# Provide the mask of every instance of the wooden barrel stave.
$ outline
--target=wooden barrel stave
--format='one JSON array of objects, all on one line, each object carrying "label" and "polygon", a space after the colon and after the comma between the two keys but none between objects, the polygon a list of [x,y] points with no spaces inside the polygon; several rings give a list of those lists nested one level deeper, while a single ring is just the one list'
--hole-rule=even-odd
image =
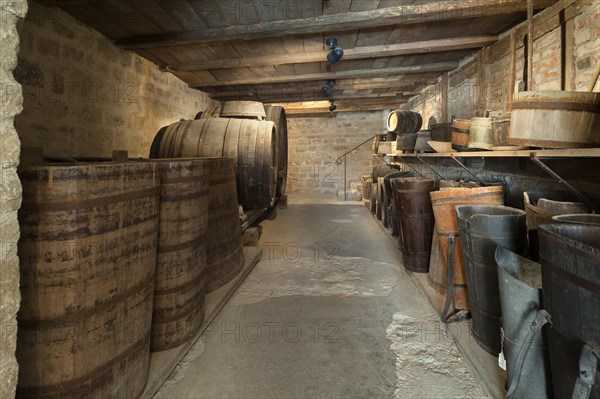
[{"label": "wooden barrel stave", "polygon": [[19,173],[23,185],[24,203],[20,212],[21,240],[19,246],[22,302],[18,317],[19,323],[17,355],[20,365],[18,396],[23,397],[126,397],[139,395],[145,386],[149,361],[150,328],[154,285],[159,205],[159,175],[156,164],[145,162],[133,164],[108,163],[104,164],[42,165],[21,168]]},{"label": "wooden barrel stave", "polygon": [[265,105],[266,120],[274,122],[277,134],[277,182],[277,196],[280,197],[284,195],[286,191],[287,181],[288,157],[288,141],[287,120],[284,108],[279,106]]}]

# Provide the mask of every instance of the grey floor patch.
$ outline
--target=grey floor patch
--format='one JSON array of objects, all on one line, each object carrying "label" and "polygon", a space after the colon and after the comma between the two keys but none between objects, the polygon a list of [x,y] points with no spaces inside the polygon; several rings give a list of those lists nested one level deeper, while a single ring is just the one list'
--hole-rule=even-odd
[{"label": "grey floor patch", "polygon": [[386,263],[377,262],[369,259],[353,257],[329,257],[325,259],[315,259],[311,257],[302,257],[298,259],[280,259],[261,261],[260,265],[245,281],[229,302],[239,305],[256,303],[271,297],[276,297],[297,295],[314,296],[352,296],[365,297],[386,296],[390,295],[392,289],[403,276],[402,270],[397,266]]},{"label": "grey floor patch", "polygon": [[398,386],[395,398],[483,398],[488,397],[469,369],[463,361],[451,337],[445,334],[439,321],[434,315],[420,315],[412,317],[402,313],[396,313],[387,331],[387,336],[392,342],[390,348],[396,355],[396,370],[398,378]]}]

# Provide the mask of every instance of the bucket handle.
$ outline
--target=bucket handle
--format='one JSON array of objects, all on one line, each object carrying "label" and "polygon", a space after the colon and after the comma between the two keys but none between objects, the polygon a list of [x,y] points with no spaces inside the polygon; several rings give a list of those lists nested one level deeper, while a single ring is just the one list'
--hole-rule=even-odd
[{"label": "bucket handle", "polygon": [[591,396],[592,388],[595,382],[596,373],[598,369],[599,356],[600,351],[595,351],[593,347],[585,343],[581,351],[579,361],[579,368],[580,372],[575,384],[572,396],[572,399],[587,399]]},{"label": "bucket handle", "polygon": [[551,316],[546,310],[540,309],[537,313],[536,317],[530,326],[529,331],[519,351],[512,374],[510,377],[511,383],[504,399],[510,399],[514,394],[518,386],[520,379],[523,366],[530,348],[536,335],[541,331],[543,326],[549,323],[552,325]]}]

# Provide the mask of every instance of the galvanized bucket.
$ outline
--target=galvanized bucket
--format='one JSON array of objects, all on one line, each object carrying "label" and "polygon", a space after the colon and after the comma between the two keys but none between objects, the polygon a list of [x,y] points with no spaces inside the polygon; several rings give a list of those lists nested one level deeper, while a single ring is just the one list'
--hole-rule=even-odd
[{"label": "galvanized bucket", "polygon": [[[590,352],[595,352],[596,362],[600,353],[600,226],[575,224],[539,225],[540,251],[542,270],[543,296],[544,309],[552,316],[553,327],[546,330],[550,352],[550,363],[552,372],[554,393],[557,398],[570,398],[577,384],[578,391],[584,389],[585,381],[584,374],[580,373],[580,367],[590,363]],[[600,398],[600,373],[590,368],[587,373],[591,398]]]},{"label": "galvanized bucket", "polygon": [[525,219],[525,212],[518,209],[497,205],[483,205],[475,206],[456,206],[458,224],[460,231],[465,268],[467,275],[468,290],[473,322],[473,332],[475,339],[482,348],[495,355],[499,355],[501,342],[500,327],[501,315],[498,282],[495,258],[496,247],[501,246],[517,253],[522,253],[524,247],[526,230]]},{"label": "galvanized bucket", "polygon": [[[495,254],[499,287],[502,319],[503,345],[507,363],[508,381],[509,386],[514,381],[517,357],[526,340],[529,327],[535,319],[541,303],[542,295],[541,266],[537,263],[522,257],[502,247],[498,247]],[[534,337],[527,357],[520,371],[520,382],[514,391],[514,398],[547,398],[551,390],[550,369],[548,358],[547,346],[543,334],[539,334]]]},{"label": "galvanized bucket", "polygon": [[552,218],[553,223],[566,223],[575,224],[596,225],[600,225],[600,214],[567,214],[565,215],[557,215]]}]

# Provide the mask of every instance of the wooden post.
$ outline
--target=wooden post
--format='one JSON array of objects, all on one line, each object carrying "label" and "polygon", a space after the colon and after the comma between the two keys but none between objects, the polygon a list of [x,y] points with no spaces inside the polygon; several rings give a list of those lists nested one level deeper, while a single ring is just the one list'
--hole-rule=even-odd
[{"label": "wooden post", "polygon": [[489,61],[489,53],[487,47],[480,51],[477,55],[477,78],[476,82],[477,86],[476,110],[477,116],[483,116],[485,112],[487,105],[487,90],[488,86],[487,75],[487,69]]},{"label": "wooden post", "polygon": [[564,52],[564,69],[563,74],[564,78],[564,86],[563,90],[576,90],[575,69],[575,60],[574,53],[575,49],[574,28],[574,19],[570,19],[565,22],[563,28],[565,33]]},{"label": "wooden post", "polygon": [[531,91],[533,87],[533,39],[534,35],[533,24],[533,0],[528,0],[527,7],[528,38],[528,52],[527,56],[528,60],[527,69],[527,90]]},{"label": "wooden post", "polygon": [[441,119],[442,117],[441,123],[449,123],[448,114],[448,102],[449,80],[449,73],[445,71],[442,75],[441,85],[442,85],[442,94],[441,98],[442,104],[441,115],[442,113]]},{"label": "wooden post", "polygon": [[507,89],[507,96],[506,109],[509,113],[512,109],[512,105],[514,96],[514,92],[516,76],[516,31],[514,27],[510,32],[509,53],[508,55],[509,59],[509,71]]}]

